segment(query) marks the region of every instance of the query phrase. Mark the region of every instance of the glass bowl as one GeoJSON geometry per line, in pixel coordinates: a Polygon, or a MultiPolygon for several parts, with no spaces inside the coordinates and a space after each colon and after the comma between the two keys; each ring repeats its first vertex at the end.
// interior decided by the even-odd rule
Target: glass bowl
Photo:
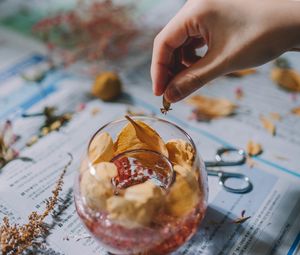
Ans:
{"type": "MultiPolygon", "coordinates": [[[[139,123],[143,122],[158,133],[151,133],[147,140],[142,140],[153,145],[151,146],[129,146],[135,138],[130,140],[130,135],[135,135],[139,132],[122,134],[123,127],[133,125],[126,118],[111,122],[100,128],[93,136],[90,141],[75,182],[75,201],[77,213],[90,233],[110,252],[114,254],[166,254],[175,250],[183,244],[194,234],[203,218],[207,207],[208,189],[207,176],[204,164],[197,152],[194,142],[186,132],[171,122],[152,117],[136,116],[130,118],[135,122],[139,123]],[[156,134],[162,139],[164,152],[154,150],[158,138],[156,134]],[[126,139],[120,143],[122,137],[126,139]],[[123,150],[119,150],[122,146],[123,150]]],[[[138,135],[142,135],[147,132],[143,130],[138,135]]]]}

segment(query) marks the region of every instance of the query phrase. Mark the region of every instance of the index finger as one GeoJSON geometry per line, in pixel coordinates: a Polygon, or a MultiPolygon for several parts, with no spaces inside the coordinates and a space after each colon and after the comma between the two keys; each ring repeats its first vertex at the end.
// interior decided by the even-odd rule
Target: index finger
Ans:
{"type": "Polygon", "coordinates": [[[188,37],[188,34],[183,17],[182,18],[179,12],[164,28],[156,37],[154,41],[153,51],[152,56],[151,71],[151,75],[153,86],[153,90],[155,95],[162,95],[171,76],[170,73],[172,61],[174,50],[184,44],[188,37]]]}

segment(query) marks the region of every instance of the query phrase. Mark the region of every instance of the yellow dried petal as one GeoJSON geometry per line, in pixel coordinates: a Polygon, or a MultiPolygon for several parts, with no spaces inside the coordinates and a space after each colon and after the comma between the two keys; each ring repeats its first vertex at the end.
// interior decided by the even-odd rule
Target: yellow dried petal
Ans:
{"type": "Polygon", "coordinates": [[[291,113],[295,115],[300,116],[300,107],[296,107],[292,109],[291,112],[291,113]]]}
{"type": "Polygon", "coordinates": [[[176,179],[172,186],[171,185],[170,191],[166,199],[166,212],[176,217],[180,217],[191,212],[191,211],[199,201],[199,185],[195,174],[190,170],[180,166],[176,165],[174,169],[176,173],[176,179]]]}
{"type": "Polygon", "coordinates": [[[218,98],[212,98],[200,95],[196,95],[187,99],[187,103],[188,103],[195,106],[196,108],[196,114],[203,119],[207,119],[208,120],[221,117],[232,115],[237,107],[237,105],[226,99],[218,98]]]}
{"type": "Polygon", "coordinates": [[[247,151],[248,155],[253,156],[255,156],[261,154],[263,150],[262,151],[262,147],[259,143],[253,142],[255,141],[250,140],[247,145],[247,151]]]}
{"type": "Polygon", "coordinates": [[[81,177],[80,185],[81,195],[83,196],[86,203],[89,208],[96,210],[106,210],[106,203],[107,199],[113,195],[113,186],[111,180],[113,177],[117,176],[118,172],[116,166],[112,163],[105,162],[94,165],[94,168],[89,171],[85,171],[81,172],[82,176],[81,177]]]}
{"type": "Polygon", "coordinates": [[[272,112],[271,111],[270,116],[273,120],[280,121],[282,118],[280,114],[276,112],[272,112]]]}
{"type": "Polygon", "coordinates": [[[263,126],[272,136],[275,136],[276,132],[276,127],[270,120],[263,116],[261,116],[260,119],[263,126]]]}
{"type": "Polygon", "coordinates": [[[121,94],[122,90],[121,82],[118,75],[116,73],[112,72],[105,72],[97,76],[92,88],[92,94],[97,97],[105,101],[110,101],[116,99],[121,94]]]}
{"type": "Polygon", "coordinates": [[[177,164],[183,166],[187,164],[188,165],[192,166],[192,165],[194,161],[195,153],[193,148],[190,143],[187,142],[181,139],[172,139],[166,143],[166,146],[168,150],[169,155],[169,159],[172,163],[173,164],[177,164]]]}
{"type": "Polygon", "coordinates": [[[125,195],[124,193],[124,198],[130,201],[133,201],[137,203],[145,203],[151,199],[159,200],[161,199],[162,191],[159,187],[154,184],[151,180],[149,180],[145,182],[140,184],[134,185],[130,187],[126,188],[125,195]]]}
{"type": "Polygon", "coordinates": [[[127,188],[125,192],[124,197],[118,196],[114,196],[108,199],[107,204],[107,209],[109,213],[109,218],[116,221],[120,224],[126,227],[131,228],[149,225],[152,220],[154,215],[160,207],[163,198],[161,189],[153,184],[150,180],[149,180],[144,183],[133,186],[127,188]]]}
{"type": "Polygon", "coordinates": [[[146,149],[155,151],[161,153],[168,158],[168,151],[165,144],[162,139],[156,131],[142,121],[136,121],[127,116],[126,117],[130,123],[123,128],[118,137],[114,145],[116,152],[115,154],[117,155],[122,152],[129,150],[138,149],[146,149]]]}
{"type": "Polygon", "coordinates": [[[292,69],[274,68],[271,72],[271,76],[272,80],[276,83],[281,87],[287,90],[296,92],[300,92],[300,74],[296,71],[292,69]]]}
{"type": "Polygon", "coordinates": [[[251,69],[251,68],[249,69],[245,69],[233,72],[227,75],[227,76],[236,77],[241,77],[249,75],[256,73],[256,69],[251,69]]]}
{"type": "Polygon", "coordinates": [[[97,134],[91,142],[90,146],[89,147],[89,159],[90,159],[92,163],[107,162],[108,162],[112,159],[114,154],[113,141],[111,137],[107,132],[102,132],[104,133],[97,134]]]}

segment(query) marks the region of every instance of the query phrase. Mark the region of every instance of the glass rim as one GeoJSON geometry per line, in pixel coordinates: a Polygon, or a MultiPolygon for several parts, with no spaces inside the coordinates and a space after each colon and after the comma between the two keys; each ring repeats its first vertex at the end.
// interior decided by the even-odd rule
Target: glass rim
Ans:
{"type": "MultiPolygon", "coordinates": [[[[174,127],[182,133],[183,133],[192,146],[196,156],[197,154],[197,149],[195,144],[193,140],[189,134],[184,130],[176,124],[167,120],[152,116],[148,116],[138,115],[135,116],[125,115],[124,117],[116,119],[117,120],[110,121],[105,124],[98,129],[97,130],[92,136],[89,141],[86,151],[87,155],[90,155],[89,154],[89,149],[91,144],[94,139],[102,130],[111,125],[117,124],[123,122],[123,121],[127,121],[129,123],[125,116],[129,116],[130,118],[134,119],[143,120],[143,119],[161,122],[172,126],[174,127]]],[[[92,164],[90,159],[89,156],[88,157],[88,164],[92,164]]],[[[128,152],[126,151],[125,151],[121,153],[128,152]]]]}

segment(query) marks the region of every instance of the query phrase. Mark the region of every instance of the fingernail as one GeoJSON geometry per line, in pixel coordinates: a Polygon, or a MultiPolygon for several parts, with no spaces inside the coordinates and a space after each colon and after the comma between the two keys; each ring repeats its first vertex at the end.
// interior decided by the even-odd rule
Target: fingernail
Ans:
{"type": "Polygon", "coordinates": [[[173,85],[171,88],[167,89],[166,93],[165,94],[167,101],[171,102],[172,103],[173,103],[180,100],[181,98],[181,94],[179,90],[176,86],[173,85]]]}

